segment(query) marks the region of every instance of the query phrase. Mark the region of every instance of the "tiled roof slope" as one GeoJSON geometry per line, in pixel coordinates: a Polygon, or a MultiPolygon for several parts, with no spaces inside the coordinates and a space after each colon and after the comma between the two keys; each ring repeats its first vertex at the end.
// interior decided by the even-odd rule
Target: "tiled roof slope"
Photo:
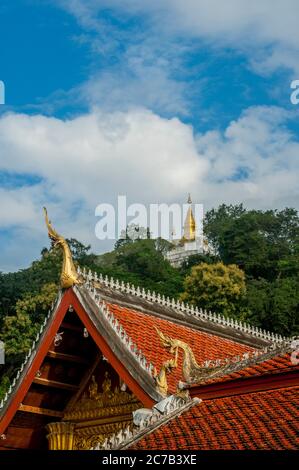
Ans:
{"type": "Polygon", "coordinates": [[[244,394],[237,396],[214,399],[204,401],[132,444],[131,449],[162,450],[160,449],[209,450],[221,449],[226,450],[286,450],[299,449],[299,387],[295,387],[244,394]]]}
{"type": "MultiPolygon", "coordinates": [[[[148,361],[153,363],[158,372],[163,362],[171,357],[162,345],[154,327],[156,327],[164,333],[172,337],[188,343],[192,350],[199,365],[207,360],[211,360],[231,358],[254,350],[252,347],[242,344],[204,332],[203,332],[143,313],[138,312],[115,304],[108,304],[109,309],[117,319],[134,342],[144,355],[148,361]]],[[[179,360],[178,367],[168,376],[169,391],[170,393],[175,391],[178,381],[183,379],[181,374],[182,368],[182,354],[179,354],[179,360]]]]}
{"type": "Polygon", "coordinates": [[[289,371],[299,370],[299,364],[293,364],[290,357],[292,353],[288,352],[287,353],[277,356],[260,363],[254,364],[244,368],[232,373],[223,375],[221,376],[203,381],[202,384],[209,384],[219,382],[223,382],[236,379],[247,378],[257,376],[269,376],[275,374],[285,373],[289,371]]]}

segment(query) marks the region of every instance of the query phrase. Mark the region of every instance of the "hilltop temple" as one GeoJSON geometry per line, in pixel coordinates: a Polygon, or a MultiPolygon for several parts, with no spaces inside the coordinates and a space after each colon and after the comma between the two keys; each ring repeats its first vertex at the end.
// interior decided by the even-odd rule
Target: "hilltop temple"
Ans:
{"type": "MultiPolygon", "coordinates": [[[[238,321],[195,308],[134,286],[75,268],[66,240],[55,231],[46,214],[46,222],[51,240],[62,249],[64,254],[60,290],[8,392],[0,404],[0,449],[49,449],[53,450],[108,449],[231,449],[299,449],[299,366],[296,360],[296,345],[293,341],[238,321]]],[[[189,213],[190,228],[195,226],[189,213]]]]}
{"type": "Polygon", "coordinates": [[[165,257],[170,263],[174,267],[180,267],[183,263],[187,261],[190,256],[198,254],[207,254],[210,250],[207,241],[202,234],[200,236],[198,233],[196,220],[195,220],[192,209],[192,202],[190,194],[189,194],[187,203],[189,204],[184,224],[183,231],[183,235],[180,239],[176,240],[174,238],[173,243],[174,247],[166,253],[165,257]]]}

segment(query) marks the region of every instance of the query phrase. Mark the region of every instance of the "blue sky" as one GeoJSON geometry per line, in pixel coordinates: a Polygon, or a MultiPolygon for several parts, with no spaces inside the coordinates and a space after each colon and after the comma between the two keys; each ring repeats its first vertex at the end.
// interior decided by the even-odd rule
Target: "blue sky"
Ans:
{"type": "Polygon", "coordinates": [[[290,108],[290,81],[293,71],[287,68],[281,68],[270,73],[259,74],[251,68],[246,52],[234,49],[229,45],[222,47],[210,42],[182,34],[170,35],[164,33],[164,37],[157,41],[150,16],[145,14],[128,14],[117,8],[107,8],[104,2],[89,2],[100,4],[95,16],[101,31],[89,26],[83,27],[78,18],[61,7],[63,3],[51,1],[17,0],[13,2],[4,1],[0,9],[1,19],[0,39],[1,49],[0,75],[6,86],[7,106],[15,111],[31,114],[40,112],[62,118],[70,117],[88,111],[91,103],[87,96],[75,93],[80,87],[94,77],[100,78],[106,75],[115,79],[136,80],[146,71],[159,72],[173,84],[174,95],[167,98],[167,104],[160,95],[155,98],[143,95],[123,97],[122,102],[99,95],[95,103],[114,110],[133,104],[140,106],[151,104],[151,109],[166,117],[179,117],[200,131],[214,127],[225,128],[230,121],[237,118],[245,107],[257,105],[277,105],[290,108]],[[140,63],[136,67],[128,65],[128,58],[140,63]]]}
{"type": "Polygon", "coordinates": [[[299,30],[297,22],[299,7],[297,0],[227,0],[225,10],[222,0],[46,0],[3,0],[0,7],[0,78],[6,86],[6,104],[0,106],[0,241],[1,250],[0,270],[7,271],[27,266],[47,243],[40,207],[47,204],[52,218],[64,234],[92,244],[94,250],[100,252],[110,247],[94,238],[95,206],[102,202],[115,202],[118,194],[126,194],[129,202],[183,202],[188,192],[207,209],[222,203],[244,203],[247,207],[268,208],[298,207],[299,137],[299,108],[290,103],[290,82],[299,78],[299,30]]]}
{"type": "Polygon", "coordinates": [[[0,36],[1,52],[1,59],[0,68],[1,78],[6,84],[7,104],[17,110],[24,110],[34,112],[34,108],[30,110],[30,105],[35,106],[41,102],[47,101],[47,97],[60,90],[69,90],[85,79],[89,68],[88,48],[75,42],[74,37],[80,34],[81,30],[75,19],[70,15],[47,2],[37,2],[25,0],[17,0],[13,2],[3,1],[0,8],[1,22],[0,36]]]}

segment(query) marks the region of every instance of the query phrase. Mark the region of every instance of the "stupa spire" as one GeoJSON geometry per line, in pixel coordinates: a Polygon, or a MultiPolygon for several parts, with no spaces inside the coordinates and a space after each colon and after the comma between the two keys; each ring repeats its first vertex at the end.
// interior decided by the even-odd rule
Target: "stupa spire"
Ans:
{"type": "Polygon", "coordinates": [[[195,240],[196,232],[196,224],[191,205],[192,203],[191,196],[189,192],[187,203],[190,205],[188,209],[185,221],[184,226],[183,240],[190,241],[191,241],[195,240]]]}

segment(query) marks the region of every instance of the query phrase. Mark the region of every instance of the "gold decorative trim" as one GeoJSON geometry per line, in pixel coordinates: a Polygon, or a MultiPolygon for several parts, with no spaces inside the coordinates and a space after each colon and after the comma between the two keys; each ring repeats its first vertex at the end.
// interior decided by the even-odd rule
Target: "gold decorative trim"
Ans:
{"type": "Polygon", "coordinates": [[[70,410],[65,413],[63,419],[65,421],[71,421],[69,420],[77,421],[81,421],[90,419],[105,418],[115,416],[121,417],[124,415],[130,414],[142,405],[137,400],[130,404],[126,404],[118,406],[104,407],[100,407],[88,410],[89,409],[82,409],[70,410]]]}
{"type": "Polygon", "coordinates": [[[81,399],[76,402],[71,408],[67,408],[64,415],[64,420],[80,420],[101,418],[115,416],[121,416],[129,414],[140,406],[140,402],[132,394],[125,391],[121,391],[118,386],[112,391],[111,385],[111,380],[108,372],[106,371],[104,380],[102,384],[102,392],[98,392],[98,385],[93,374],[91,378],[88,389],[88,397],[85,393],[81,399]]]}
{"type": "Polygon", "coordinates": [[[74,441],[73,450],[88,450],[92,447],[99,443],[103,443],[106,438],[110,436],[119,432],[119,431],[128,427],[128,421],[122,421],[124,422],[113,423],[98,427],[92,427],[87,429],[76,431],[74,437],[74,441]]]}
{"type": "Polygon", "coordinates": [[[47,437],[49,445],[49,450],[73,450],[74,432],[75,426],[73,423],[63,422],[56,422],[52,423],[46,424],[46,428],[49,433],[47,437]]]}
{"type": "Polygon", "coordinates": [[[158,375],[155,369],[155,371],[154,380],[155,378],[156,385],[156,389],[163,397],[167,397],[168,387],[167,378],[167,374],[171,373],[172,370],[177,367],[177,360],[175,359],[171,359],[164,362],[161,367],[159,374],[158,375]]]}
{"type": "Polygon", "coordinates": [[[225,366],[222,365],[208,368],[199,366],[196,360],[193,352],[190,346],[186,343],[178,339],[174,339],[168,336],[163,334],[160,330],[155,327],[162,344],[170,353],[175,355],[174,363],[177,363],[178,353],[180,348],[183,352],[183,363],[182,374],[186,382],[193,382],[202,380],[208,377],[211,377],[221,369],[224,369],[225,366]]]}
{"type": "Polygon", "coordinates": [[[98,442],[103,443],[106,437],[105,435],[101,434],[94,434],[88,437],[82,436],[79,434],[75,434],[74,439],[73,450],[89,450],[97,444],[98,442]]]}
{"type": "Polygon", "coordinates": [[[92,422],[76,423],[75,433],[76,433],[86,437],[90,436],[96,433],[97,434],[102,433],[106,435],[112,433],[116,429],[124,428],[128,426],[132,420],[132,414],[124,417],[119,417],[118,421],[116,416],[113,421],[104,423],[92,422]]]}
{"type": "MultiPolygon", "coordinates": [[[[100,391],[95,375],[89,376],[89,382],[84,377],[84,387],[87,390],[79,400],[65,410],[62,421],[57,423],[51,423],[46,426],[48,433],[49,449],[54,450],[85,450],[89,449],[99,442],[104,442],[105,439],[125,428],[132,425],[132,412],[141,407],[141,403],[131,393],[121,390],[119,386],[112,388],[112,381],[108,372],[106,370],[100,391]]],[[[99,361],[98,357],[92,367],[94,372],[99,361]]],[[[88,374],[92,373],[90,369],[88,374]]]]}

